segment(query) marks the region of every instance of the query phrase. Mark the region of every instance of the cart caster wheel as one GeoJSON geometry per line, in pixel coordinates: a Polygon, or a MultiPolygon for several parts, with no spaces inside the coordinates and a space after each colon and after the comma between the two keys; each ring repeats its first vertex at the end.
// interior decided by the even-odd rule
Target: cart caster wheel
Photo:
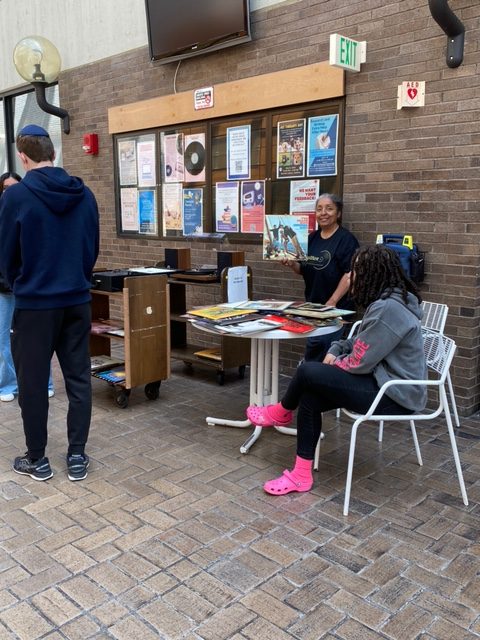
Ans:
{"type": "Polygon", "coordinates": [[[129,401],[130,390],[124,389],[120,391],[117,391],[115,399],[116,404],[123,409],[128,407],[129,401]]]}
{"type": "Polygon", "coordinates": [[[223,386],[225,382],[225,375],[224,371],[221,371],[217,372],[217,381],[220,386],[223,386]]]}
{"type": "Polygon", "coordinates": [[[185,366],[185,373],[189,375],[193,375],[194,371],[193,370],[193,366],[192,362],[187,361],[183,361],[183,362],[185,366]]]}
{"type": "Polygon", "coordinates": [[[240,379],[244,379],[245,375],[246,367],[246,365],[241,365],[238,370],[238,374],[240,379]]]}
{"type": "Polygon", "coordinates": [[[150,400],[154,400],[158,399],[159,395],[160,386],[161,382],[160,381],[158,382],[154,382],[146,384],[145,387],[144,392],[145,390],[145,396],[150,400]]]}

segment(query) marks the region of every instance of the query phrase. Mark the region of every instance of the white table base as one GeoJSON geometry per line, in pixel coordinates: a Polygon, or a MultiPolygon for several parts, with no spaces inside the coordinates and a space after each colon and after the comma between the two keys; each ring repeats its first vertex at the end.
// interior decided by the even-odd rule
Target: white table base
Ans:
{"type": "MultiPolygon", "coordinates": [[[[250,405],[264,406],[278,402],[279,347],[279,339],[271,339],[251,338],[250,387],[250,395],[249,399],[250,405]]],[[[241,428],[253,426],[250,420],[230,420],[221,418],[207,417],[206,421],[209,426],[219,425],[241,428]]],[[[240,452],[245,454],[256,441],[262,432],[262,427],[255,426],[254,430],[240,448],[240,452]]],[[[275,427],[278,431],[295,435],[296,429],[281,427],[275,427]]]]}
{"type": "MultiPolygon", "coordinates": [[[[259,406],[278,403],[279,355],[279,339],[299,339],[299,335],[277,329],[250,336],[251,340],[250,389],[249,404],[259,406]]],[[[262,427],[255,426],[248,419],[242,420],[231,420],[223,418],[207,417],[206,421],[209,426],[225,426],[241,428],[255,427],[253,431],[240,448],[241,454],[246,454],[259,437],[262,431],[262,427]]],[[[306,337],[330,333],[336,331],[337,327],[321,327],[308,334],[301,334],[306,337]]],[[[284,427],[274,427],[277,431],[289,435],[296,435],[296,428],[284,427]]]]}

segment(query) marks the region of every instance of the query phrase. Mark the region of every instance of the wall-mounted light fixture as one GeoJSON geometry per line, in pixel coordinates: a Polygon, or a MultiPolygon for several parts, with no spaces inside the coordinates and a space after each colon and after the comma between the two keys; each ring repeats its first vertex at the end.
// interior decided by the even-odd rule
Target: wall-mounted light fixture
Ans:
{"type": "Polygon", "coordinates": [[[42,111],[63,119],[63,130],[66,135],[70,132],[70,119],[67,111],[47,102],[45,92],[46,86],[57,79],[61,69],[61,59],[57,48],[47,39],[40,36],[29,36],[19,41],[15,47],[13,55],[14,63],[17,71],[22,78],[34,86],[38,106],[42,111]]]}

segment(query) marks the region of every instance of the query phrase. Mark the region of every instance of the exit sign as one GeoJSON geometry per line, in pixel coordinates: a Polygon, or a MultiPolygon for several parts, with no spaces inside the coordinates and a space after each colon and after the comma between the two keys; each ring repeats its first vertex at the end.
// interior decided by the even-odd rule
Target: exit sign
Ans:
{"type": "Polygon", "coordinates": [[[366,62],[366,41],[359,42],[338,34],[330,34],[330,52],[329,61],[330,65],[339,67],[347,70],[356,72],[360,71],[360,64],[366,62]]]}

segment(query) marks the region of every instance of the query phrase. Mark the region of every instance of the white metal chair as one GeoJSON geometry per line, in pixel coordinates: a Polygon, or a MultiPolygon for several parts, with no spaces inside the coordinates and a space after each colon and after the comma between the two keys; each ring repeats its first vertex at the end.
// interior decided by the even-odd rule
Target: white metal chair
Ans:
{"type": "MultiPolygon", "coordinates": [[[[404,421],[409,421],[419,466],[423,465],[415,427],[415,421],[423,421],[435,419],[444,412],[462,497],[464,505],[468,505],[468,499],[465,487],[453,426],[446,394],[445,385],[450,366],[456,349],[455,341],[441,334],[427,329],[423,329],[424,345],[424,351],[429,371],[436,375],[434,379],[416,380],[392,380],[387,382],[381,387],[368,411],[363,415],[357,414],[346,409],[341,410],[354,420],[351,434],[343,515],[348,515],[357,431],[359,427],[368,421],[380,422],[385,420],[404,421]],[[388,388],[395,385],[409,385],[412,384],[438,388],[438,402],[434,408],[426,413],[401,415],[381,415],[374,413],[380,400],[388,388]]],[[[320,439],[315,454],[314,468],[318,471],[320,448],[320,439]]]]}
{"type": "MultiPolygon", "coordinates": [[[[425,328],[444,334],[444,330],[449,309],[447,305],[445,304],[423,301],[422,306],[423,310],[422,325],[425,328]]],[[[459,427],[460,423],[457,408],[450,372],[447,373],[447,383],[451,404],[456,426],[459,427]]]]}
{"type": "MultiPolygon", "coordinates": [[[[348,334],[347,339],[349,339],[353,337],[357,331],[361,323],[361,320],[357,320],[359,321],[354,322],[350,329],[349,333],[348,334]]],[[[336,412],[336,418],[339,419],[341,415],[341,409],[337,409],[336,412]]]]}
{"type": "MultiPolygon", "coordinates": [[[[423,328],[437,332],[443,335],[449,309],[446,304],[423,301],[422,305],[423,314],[421,322],[423,328]]],[[[456,426],[459,427],[460,425],[456,402],[450,372],[447,372],[447,383],[451,404],[456,426]]],[[[379,425],[378,441],[382,443],[383,437],[383,421],[379,425]]]]}

